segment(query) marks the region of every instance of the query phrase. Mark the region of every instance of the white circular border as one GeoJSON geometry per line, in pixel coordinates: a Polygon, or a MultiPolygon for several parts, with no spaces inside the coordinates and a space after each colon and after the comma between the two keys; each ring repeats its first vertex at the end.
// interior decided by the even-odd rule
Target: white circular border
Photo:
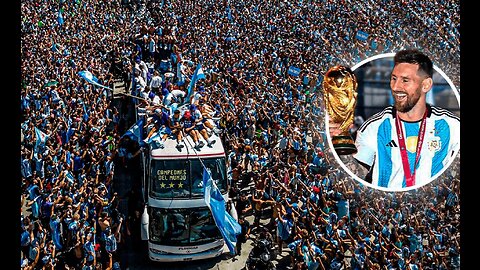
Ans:
{"type": "MultiPolygon", "coordinates": [[[[359,182],[369,187],[384,191],[393,192],[401,192],[416,189],[430,183],[441,175],[449,168],[451,164],[457,157],[460,147],[455,151],[454,156],[449,162],[446,167],[445,166],[435,175],[427,182],[423,184],[399,189],[395,189],[382,187],[367,182],[351,172],[347,166],[343,162],[338,155],[335,150],[330,136],[329,127],[329,117],[328,113],[325,113],[325,123],[327,139],[330,148],[332,153],[337,161],[344,170],[346,172],[353,178],[359,182]]],[[[360,67],[364,64],[377,59],[390,57],[394,57],[396,53],[385,53],[373,56],[366,59],[353,66],[351,69],[353,71],[360,67]]],[[[453,83],[450,79],[441,69],[434,65],[434,69],[445,79],[450,86],[454,93],[460,109],[460,97],[458,91],[453,83]]]]}

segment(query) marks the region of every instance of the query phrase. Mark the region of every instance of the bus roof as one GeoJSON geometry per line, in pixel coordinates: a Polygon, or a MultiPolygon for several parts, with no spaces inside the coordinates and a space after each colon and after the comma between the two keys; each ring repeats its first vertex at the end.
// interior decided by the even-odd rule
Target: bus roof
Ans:
{"type": "Polygon", "coordinates": [[[151,151],[151,159],[159,159],[163,160],[168,159],[191,159],[199,157],[203,158],[220,157],[225,157],[225,152],[222,144],[220,139],[217,135],[212,133],[210,138],[216,141],[210,148],[207,144],[203,138],[200,140],[204,141],[205,145],[201,148],[197,150],[193,148],[194,143],[190,136],[187,135],[184,139],[184,148],[177,148],[176,146],[177,144],[176,139],[169,138],[165,141],[164,148],[155,149],[151,151]]]}

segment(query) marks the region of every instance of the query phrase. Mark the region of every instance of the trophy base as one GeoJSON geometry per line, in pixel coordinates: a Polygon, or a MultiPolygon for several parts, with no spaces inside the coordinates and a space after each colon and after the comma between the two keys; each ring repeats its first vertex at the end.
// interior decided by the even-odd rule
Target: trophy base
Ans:
{"type": "Polygon", "coordinates": [[[338,155],[349,155],[357,153],[357,149],[351,136],[334,136],[332,139],[332,143],[334,147],[334,148],[338,155]]]}

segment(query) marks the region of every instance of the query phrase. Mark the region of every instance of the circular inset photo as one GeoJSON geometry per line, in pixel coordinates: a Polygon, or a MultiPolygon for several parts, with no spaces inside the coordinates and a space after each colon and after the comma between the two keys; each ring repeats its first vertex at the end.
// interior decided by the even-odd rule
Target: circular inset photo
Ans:
{"type": "Polygon", "coordinates": [[[378,55],[367,59],[352,67],[337,66],[330,68],[325,75],[322,84],[325,106],[327,111],[325,123],[328,142],[336,159],[345,171],[362,184],[385,191],[406,191],[428,184],[442,174],[451,165],[460,149],[460,98],[456,87],[443,71],[433,64],[429,57],[421,51],[413,49],[406,49],[398,52],[378,55]]]}

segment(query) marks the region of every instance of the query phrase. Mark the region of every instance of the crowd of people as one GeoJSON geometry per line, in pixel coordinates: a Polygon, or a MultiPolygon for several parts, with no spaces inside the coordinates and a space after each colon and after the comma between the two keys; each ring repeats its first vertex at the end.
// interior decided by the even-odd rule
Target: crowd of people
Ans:
{"type": "MultiPolygon", "coordinates": [[[[131,25],[130,14],[118,1],[107,2],[87,1],[23,1],[21,5],[22,20],[21,25],[21,80],[21,178],[22,203],[21,264],[23,269],[120,269],[117,250],[127,225],[124,214],[118,211],[118,198],[112,188],[116,147],[121,134],[119,128],[122,121],[117,109],[111,105],[112,93],[108,88],[94,86],[77,74],[81,71],[89,70],[97,79],[99,84],[111,87],[113,83],[116,52],[128,55],[130,30],[131,25]]],[[[120,65],[126,70],[128,66],[120,65]]]]}
{"type": "MultiPolygon", "coordinates": [[[[118,197],[112,187],[116,159],[123,154],[119,149],[126,120],[112,104],[112,93],[108,88],[96,86],[78,76],[78,72],[88,70],[98,79],[97,84],[111,87],[117,77],[131,87],[131,94],[141,97],[134,102],[161,107],[159,119],[174,117],[178,104],[185,103],[208,107],[219,121],[206,123],[208,131],[220,133],[232,174],[231,196],[240,219],[254,215],[250,237],[265,228],[274,240],[280,258],[284,249],[289,250],[289,266],[298,269],[340,269],[346,262],[354,269],[459,269],[459,176],[457,162],[442,176],[428,185],[412,191],[397,193],[382,192],[362,185],[344,173],[333,157],[326,141],[321,83],[324,74],[334,64],[351,66],[370,56],[407,47],[417,47],[430,54],[435,64],[447,73],[459,90],[459,19],[458,4],[438,0],[436,5],[404,1],[393,3],[381,0],[359,1],[230,1],[43,1],[21,2],[22,23],[21,156],[21,202],[29,211],[22,211],[21,264],[23,269],[124,269],[117,252],[130,230],[126,215],[118,210],[118,197]],[[189,83],[199,63],[206,76],[195,83],[192,95],[188,95],[189,83]],[[437,28],[446,35],[428,35],[427,29],[437,28]],[[369,34],[366,40],[357,39],[358,29],[369,34]]],[[[201,143],[213,144],[205,134],[196,135],[201,143]]]]}

